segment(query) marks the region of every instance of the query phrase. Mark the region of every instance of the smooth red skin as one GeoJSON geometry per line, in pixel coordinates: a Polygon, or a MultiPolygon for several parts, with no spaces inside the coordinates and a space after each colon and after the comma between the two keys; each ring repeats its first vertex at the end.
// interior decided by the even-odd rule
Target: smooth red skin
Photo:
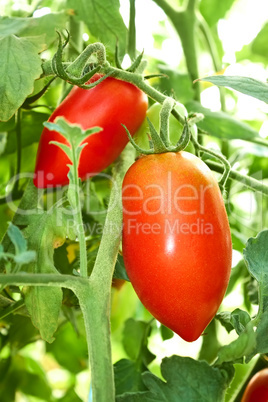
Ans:
{"type": "MultiPolygon", "coordinates": [[[[123,256],[127,273],[140,300],[155,318],[178,334],[185,340],[190,342],[196,340],[202,333],[216,313],[225,293],[228,283],[231,269],[232,249],[230,230],[223,200],[217,183],[212,173],[204,163],[197,157],[187,152],[167,153],[142,157],[131,166],[125,176],[123,184],[123,256]],[[169,214],[167,209],[169,194],[173,194],[177,188],[184,184],[191,185],[199,189],[201,185],[213,187],[205,192],[205,207],[204,214],[196,213],[192,215],[181,214],[173,205],[169,214]],[[167,218],[171,224],[178,218],[180,224],[196,222],[198,218],[203,219],[213,225],[213,234],[187,234],[162,232],[167,218]],[[142,211],[142,207],[147,200],[147,208],[151,211],[157,211],[161,202],[156,199],[148,202],[149,197],[155,197],[160,194],[158,190],[148,189],[151,184],[160,185],[163,191],[164,212],[156,215],[150,215],[144,212],[138,215],[131,216],[130,212],[142,211]],[[160,224],[162,229],[161,234],[147,233],[138,233],[134,230],[128,230],[130,219],[137,219],[138,223],[151,225],[155,223],[160,224]],[[130,200],[124,197],[138,197],[139,192],[127,186],[135,183],[140,187],[144,196],[143,200],[135,199],[130,200]],[[168,175],[171,175],[172,181],[169,192],[168,175]]],[[[180,202],[179,206],[182,211],[192,212],[200,205],[195,201],[187,199],[180,202]]],[[[188,196],[192,197],[194,189],[189,191],[188,196]]],[[[187,196],[182,191],[179,196],[187,196]]]]}
{"type": "Polygon", "coordinates": [[[253,376],[247,386],[242,398],[242,402],[267,402],[268,400],[268,368],[267,368],[260,371],[253,376]]]}
{"type": "MultiPolygon", "coordinates": [[[[82,151],[79,164],[79,176],[83,181],[89,175],[97,174],[110,165],[120,154],[128,142],[128,138],[122,123],[126,126],[132,135],[136,132],[146,116],[148,101],[145,94],[132,84],[109,77],[90,90],[74,87],[62,103],[58,106],[49,119],[52,123],[59,116],[63,116],[68,122],[81,125],[84,130],[95,126],[102,127],[103,131],[87,137],[83,142],[89,143],[82,151]]],[[[49,144],[50,141],[57,141],[62,143],[69,144],[63,136],[56,132],[44,128],[40,139],[36,162],[34,183],[36,187],[43,188],[68,184],[67,174],[69,170],[67,166],[70,162],[68,157],[60,148],[53,144],[49,144]]],[[[96,81],[102,76],[96,73],[88,83],[96,81]]]]}

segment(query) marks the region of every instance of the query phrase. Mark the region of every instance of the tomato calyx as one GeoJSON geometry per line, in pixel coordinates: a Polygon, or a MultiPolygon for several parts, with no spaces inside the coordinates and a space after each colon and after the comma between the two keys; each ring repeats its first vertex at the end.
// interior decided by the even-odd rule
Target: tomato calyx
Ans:
{"type": "Polygon", "coordinates": [[[169,119],[172,112],[176,111],[176,102],[174,99],[167,97],[163,103],[160,112],[160,129],[158,133],[151,121],[147,118],[150,133],[148,133],[150,149],[143,149],[133,140],[126,126],[123,125],[127,133],[129,139],[131,143],[140,154],[147,155],[158,154],[170,152],[174,152],[176,153],[184,150],[191,140],[196,150],[198,158],[201,153],[207,153],[212,157],[220,160],[224,168],[223,174],[218,183],[223,195],[225,192],[225,186],[231,170],[231,166],[228,160],[222,155],[210,149],[205,148],[200,144],[192,133],[190,128],[204,118],[203,114],[193,113],[188,116],[188,118],[185,117],[183,129],[180,139],[175,146],[170,143],[169,134],[169,119]]]}
{"type": "Polygon", "coordinates": [[[150,149],[144,149],[138,146],[131,136],[126,126],[123,125],[126,131],[130,141],[137,151],[142,154],[147,155],[164,153],[169,152],[179,152],[185,149],[189,143],[191,136],[190,127],[188,122],[186,118],[184,124],[183,131],[179,140],[175,146],[170,144],[169,133],[169,118],[172,111],[176,106],[176,101],[171,98],[166,98],[164,102],[160,111],[160,132],[159,135],[153,124],[147,116],[150,134],[149,135],[149,141],[150,149]]]}

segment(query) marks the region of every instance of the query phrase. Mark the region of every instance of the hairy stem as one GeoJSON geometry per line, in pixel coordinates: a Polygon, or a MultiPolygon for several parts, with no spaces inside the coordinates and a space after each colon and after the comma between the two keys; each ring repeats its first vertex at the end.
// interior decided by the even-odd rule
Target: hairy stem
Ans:
{"type": "Polygon", "coordinates": [[[113,183],[103,234],[93,271],[89,279],[90,293],[86,290],[77,294],[84,317],[89,348],[89,352],[92,375],[92,383],[93,401],[101,402],[114,401],[114,391],[113,370],[111,353],[110,328],[110,309],[111,287],[113,272],[116,261],[121,238],[122,218],[121,193],[122,181],[127,169],[134,160],[135,150],[129,144],[123,153],[114,170],[113,183]]]}
{"type": "MultiPolygon", "coordinates": [[[[229,172],[229,178],[230,178],[237,181],[241,183],[252,190],[259,192],[268,196],[268,185],[266,185],[259,181],[253,178],[246,175],[244,175],[232,169],[229,172]]],[[[204,162],[213,170],[219,173],[223,173],[224,169],[223,165],[220,164],[216,162],[208,160],[204,162]]]]}

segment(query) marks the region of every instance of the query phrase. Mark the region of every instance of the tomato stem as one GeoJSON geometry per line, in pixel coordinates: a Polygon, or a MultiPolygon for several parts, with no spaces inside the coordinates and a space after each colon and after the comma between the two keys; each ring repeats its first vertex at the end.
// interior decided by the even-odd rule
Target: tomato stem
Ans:
{"type": "Polygon", "coordinates": [[[219,183],[220,188],[224,189],[229,176],[231,170],[231,166],[228,160],[222,155],[210,149],[208,149],[199,144],[197,140],[192,135],[192,140],[197,150],[210,155],[217,159],[219,159],[223,165],[223,173],[219,183]]]}
{"type": "Polygon", "coordinates": [[[136,31],[135,16],[136,12],[135,5],[135,0],[130,0],[130,11],[129,20],[128,39],[128,53],[131,59],[134,60],[136,57],[136,31]]]}
{"type": "Polygon", "coordinates": [[[169,122],[170,114],[174,107],[176,103],[174,99],[167,97],[163,103],[162,107],[160,111],[160,137],[167,148],[170,144],[169,139],[169,122]]]}

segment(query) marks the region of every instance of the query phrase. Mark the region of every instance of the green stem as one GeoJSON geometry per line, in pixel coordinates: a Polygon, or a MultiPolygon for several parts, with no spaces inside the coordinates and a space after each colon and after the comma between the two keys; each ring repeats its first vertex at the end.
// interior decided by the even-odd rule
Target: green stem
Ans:
{"type": "MultiPolygon", "coordinates": [[[[176,10],[172,7],[167,4],[165,0],[153,0],[166,14],[173,24],[180,38],[184,54],[189,75],[192,82],[199,77],[198,68],[198,61],[196,47],[196,25],[197,21],[195,7],[196,9],[196,0],[189,0],[185,9],[181,10],[176,10]]],[[[200,100],[200,84],[192,86],[195,92],[195,100],[200,100]]]]}
{"type": "Polygon", "coordinates": [[[134,60],[136,57],[136,31],[135,16],[136,12],[135,7],[135,0],[129,0],[130,2],[130,12],[129,23],[128,42],[128,53],[131,59],[134,60]]]}
{"type": "Polygon", "coordinates": [[[81,204],[80,195],[80,188],[79,183],[78,170],[76,152],[76,148],[72,145],[73,158],[72,158],[74,166],[73,170],[74,172],[74,189],[68,190],[69,191],[75,192],[75,200],[76,198],[75,206],[73,206],[77,208],[77,212],[73,216],[77,230],[77,235],[79,243],[80,269],[81,276],[85,278],[88,276],[87,261],[87,253],[85,233],[84,228],[83,221],[81,204]]]}
{"type": "MultiPolygon", "coordinates": [[[[211,56],[215,71],[218,72],[222,70],[222,63],[220,58],[219,55],[216,44],[214,40],[209,27],[207,23],[201,14],[199,12],[198,19],[199,27],[201,31],[203,34],[208,46],[209,52],[211,56]]],[[[224,112],[226,110],[225,101],[225,92],[224,88],[219,88],[220,94],[221,108],[224,112]]]]}
{"type": "Polygon", "coordinates": [[[16,274],[0,274],[0,283],[6,286],[15,284],[18,286],[49,286],[62,287],[70,289],[76,291],[79,286],[83,286],[87,281],[86,279],[79,276],[66,275],[54,274],[31,274],[20,273],[16,274]]]}
{"type": "MultiPolygon", "coordinates": [[[[20,107],[17,111],[16,116],[16,129],[17,149],[17,160],[16,173],[16,177],[19,178],[19,176],[21,168],[21,153],[22,149],[21,138],[21,110],[20,107]]],[[[12,192],[18,192],[19,180],[17,179],[14,185],[12,192]]]]}
{"type": "Polygon", "coordinates": [[[90,289],[90,293],[83,293],[78,295],[80,302],[81,308],[84,314],[85,324],[88,340],[90,358],[92,375],[92,383],[93,401],[100,402],[114,401],[114,387],[110,337],[110,306],[112,277],[116,261],[121,238],[122,220],[121,192],[122,182],[126,171],[134,160],[135,151],[129,143],[115,167],[114,174],[114,181],[110,197],[109,205],[102,237],[93,271],[89,279],[90,289]]]}
{"type": "MultiPolygon", "coordinates": [[[[222,70],[222,62],[220,58],[218,50],[210,29],[210,28],[205,20],[201,14],[200,12],[198,15],[198,19],[199,27],[204,36],[205,39],[207,43],[209,52],[211,56],[215,71],[218,72],[222,70]]],[[[226,111],[225,93],[225,89],[221,87],[219,87],[220,99],[221,105],[221,109],[222,111],[226,111]]],[[[223,154],[228,160],[229,154],[229,144],[227,140],[222,140],[221,149],[221,150],[223,154]]]]}
{"type": "MultiPolygon", "coordinates": [[[[236,171],[231,169],[229,173],[229,178],[230,178],[239,182],[254,191],[259,192],[268,196],[268,185],[266,185],[255,179],[246,175],[244,175],[236,171]]],[[[204,162],[213,170],[219,173],[223,173],[224,169],[223,165],[220,164],[216,162],[208,160],[204,162]]]]}

